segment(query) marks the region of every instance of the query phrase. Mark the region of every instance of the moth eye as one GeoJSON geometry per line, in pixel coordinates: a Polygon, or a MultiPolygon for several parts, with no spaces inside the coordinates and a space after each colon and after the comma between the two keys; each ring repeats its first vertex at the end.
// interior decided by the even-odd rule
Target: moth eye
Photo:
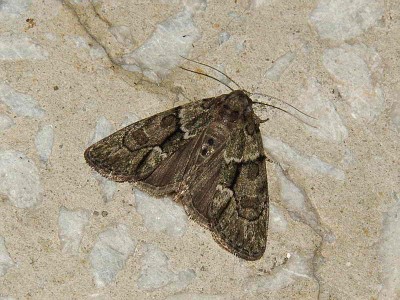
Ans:
{"type": "Polygon", "coordinates": [[[213,138],[209,138],[207,142],[208,144],[208,145],[212,146],[214,143],[214,139],[213,138]]]}
{"type": "Polygon", "coordinates": [[[201,105],[201,107],[205,109],[209,109],[212,105],[212,101],[209,100],[211,99],[207,99],[203,100],[203,101],[201,105]]]}
{"type": "Polygon", "coordinates": [[[133,138],[136,142],[137,144],[142,145],[146,144],[149,140],[149,138],[146,134],[143,129],[137,129],[139,130],[132,131],[131,134],[133,138]]]}
{"type": "Polygon", "coordinates": [[[233,111],[231,114],[231,119],[234,120],[238,119],[239,115],[239,111],[233,111]]]}
{"type": "Polygon", "coordinates": [[[176,116],[172,114],[173,115],[168,115],[163,117],[160,124],[163,127],[168,127],[172,125],[175,121],[176,120],[176,116]]]}
{"type": "Polygon", "coordinates": [[[258,177],[259,173],[259,166],[258,164],[253,162],[248,166],[247,177],[250,180],[254,180],[258,177]]]}

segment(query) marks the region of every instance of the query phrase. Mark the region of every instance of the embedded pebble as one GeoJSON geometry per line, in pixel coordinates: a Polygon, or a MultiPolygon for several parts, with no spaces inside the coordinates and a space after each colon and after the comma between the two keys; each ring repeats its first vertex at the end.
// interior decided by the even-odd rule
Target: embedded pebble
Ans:
{"type": "Polygon", "coordinates": [[[377,82],[382,76],[382,68],[380,62],[380,58],[378,54],[373,48],[369,48],[363,44],[349,45],[345,44],[338,48],[326,49],[323,55],[323,63],[325,67],[331,75],[337,82],[338,89],[344,100],[348,102],[351,108],[351,115],[355,118],[359,118],[368,121],[374,120],[385,108],[385,101],[382,89],[377,82]]]}
{"type": "Polygon", "coordinates": [[[61,248],[62,252],[66,254],[70,254],[74,255],[78,253],[82,238],[84,229],[87,224],[88,224],[90,216],[90,212],[86,210],[69,210],[65,207],[61,207],[60,209],[58,221],[59,229],[59,236],[61,244],[61,248]]]}
{"type": "Polygon", "coordinates": [[[218,64],[215,68],[222,72],[223,73],[216,72],[215,71],[214,75],[216,78],[227,85],[228,85],[232,82],[231,81],[228,77],[225,76],[226,72],[226,70],[225,65],[221,64],[218,64]]]}
{"type": "Polygon", "coordinates": [[[184,10],[186,10],[193,14],[200,12],[204,12],[206,10],[207,6],[207,0],[186,0],[182,2],[181,2],[184,6],[184,10]]]}
{"type": "Polygon", "coordinates": [[[318,173],[330,176],[338,180],[345,180],[345,174],[342,170],[338,169],[331,165],[321,160],[315,156],[310,156],[302,155],[292,148],[287,144],[279,140],[272,138],[268,136],[264,135],[263,138],[263,144],[269,154],[274,157],[274,159],[280,163],[292,166],[301,170],[307,173],[313,174],[318,173]]]}
{"type": "Polygon", "coordinates": [[[8,201],[14,206],[20,208],[29,208],[35,206],[40,201],[42,189],[41,187],[39,173],[34,163],[24,154],[20,152],[12,150],[7,150],[5,151],[0,151],[0,196],[5,196],[8,201]]]}
{"type": "Polygon", "coordinates": [[[35,145],[41,161],[45,163],[48,161],[52,151],[54,140],[54,133],[53,126],[51,125],[45,125],[40,127],[35,139],[35,145]]]}
{"type": "Polygon", "coordinates": [[[117,189],[117,186],[115,182],[108,179],[102,176],[96,172],[94,172],[93,175],[102,189],[103,197],[104,202],[106,203],[112,201],[114,197],[114,195],[117,189]]]}
{"type": "Polygon", "coordinates": [[[320,218],[318,214],[308,198],[307,198],[302,190],[292,181],[285,175],[281,167],[277,165],[276,171],[280,184],[281,198],[286,207],[288,211],[290,216],[296,221],[300,221],[308,225],[318,234],[326,241],[332,243],[335,239],[334,235],[327,229],[321,225],[320,218]]]}
{"type": "Polygon", "coordinates": [[[38,104],[36,100],[30,96],[16,91],[10,86],[4,82],[0,84],[0,101],[7,105],[14,113],[20,116],[29,117],[39,118],[44,116],[45,112],[38,104]]]}
{"type": "Polygon", "coordinates": [[[98,44],[96,44],[91,47],[90,46],[89,54],[92,59],[99,59],[103,58],[107,56],[107,54],[103,47],[102,47],[98,44]]]}
{"type": "Polygon", "coordinates": [[[219,34],[219,43],[220,45],[224,43],[230,39],[230,34],[227,32],[223,32],[219,34]]]}
{"type": "Polygon", "coordinates": [[[123,58],[123,67],[128,70],[136,72],[139,69],[146,77],[157,83],[170,73],[170,71],[179,65],[183,59],[181,56],[187,57],[192,48],[192,44],[200,38],[200,33],[193,20],[193,13],[200,9],[204,1],[192,1],[191,6],[185,6],[184,10],[180,12],[176,15],[158,24],[155,30],[145,43],[130,53],[126,54],[123,58]]]}
{"type": "Polygon", "coordinates": [[[240,40],[242,41],[238,41],[235,46],[236,54],[238,55],[242,53],[243,53],[246,48],[246,41],[244,40],[240,40]]]}
{"type": "Polygon", "coordinates": [[[109,135],[113,132],[113,127],[111,123],[103,116],[100,116],[97,120],[95,130],[89,142],[90,145],[95,143],[109,135]]]}
{"type": "Polygon", "coordinates": [[[179,294],[171,295],[164,299],[167,300],[188,300],[186,299],[195,300],[226,300],[231,299],[231,298],[219,295],[202,294],[192,293],[181,293],[179,294]]]}
{"type": "Polygon", "coordinates": [[[309,78],[307,90],[304,91],[299,99],[304,106],[303,111],[309,115],[317,119],[318,120],[309,120],[318,128],[314,128],[309,126],[304,126],[311,132],[323,139],[338,143],[343,142],[348,136],[348,131],[336,109],[334,105],[326,96],[324,97],[321,93],[321,85],[313,78],[309,78]]]}
{"type": "Polygon", "coordinates": [[[272,232],[282,232],[286,231],[288,224],[283,213],[280,208],[279,208],[271,202],[269,205],[269,219],[268,230],[272,232]]]}
{"type": "Polygon", "coordinates": [[[141,274],[137,282],[139,289],[144,290],[154,290],[168,285],[172,288],[178,290],[184,289],[196,276],[195,272],[190,269],[175,272],[170,269],[168,265],[168,257],[155,245],[148,244],[145,248],[145,254],[142,260],[141,274]]]}
{"type": "Polygon", "coordinates": [[[383,214],[383,228],[380,243],[379,241],[380,253],[381,267],[384,271],[382,274],[382,287],[379,293],[378,299],[397,299],[400,294],[400,216],[400,196],[394,192],[393,197],[395,201],[393,205],[383,214]]]}
{"type": "Polygon", "coordinates": [[[125,127],[134,123],[140,120],[140,119],[136,114],[132,113],[131,113],[127,115],[124,119],[121,125],[123,126],[121,127],[125,127]]]}
{"type": "Polygon", "coordinates": [[[154,198],[145,193],[135,189],[134,191],[135,199],[135,206],[138,213],[142,216],[145,227],[152,231],[159,232],[163,232],[171,236],[177,236],[175,237],[183,236],[187,228],[187,216],[183,208],[169,198],[154,198]]]}
{"type": "Polygon", "coordinates": [[[270,68],[266,71],[265,76],[269,79],[273,81],[278,81],[285,70],[289,67],[292,62],[296,57],[296,54],[292,52],[287,52],[287,53],[277,59],[276,60],[270,68]]]}
{"type": "Polygon", "coordinates": [[[37,43],[30,38],[26,36],[15,34],[7,33],[0,35],[0,60],[10,60],[17,61],[15,60],[36,59],[44,59],[48,58],[48,53],[37,43]]]}
{"type": "Polygon", "coordinates": [[[245,283],[244,286],[245,291],[253,293],[260,293],[270,291],[276,291],[284,288],[295,283],[299,279],[306,279],[313,280],[312,263],[310,258],[296,253],[288,255],[288,259],[286,263],[280,266],[275,268],[270,274],[262,276],[256,276],[248,278],[245,283]]]}
{"type": "Polygon", "coordinates": [[[89,45],[89,44],[85,37],[73,35],[69,35],[64,37],[64,38],[68,43],[73,45],[74,47],[79,49],[79,48],[88,50],[89,56],[93,59],[99,59],[107,56],[107,55],[103,47],[96,43],[93,45],[89,45]]]}
{"type": "Polygon", "coordinates": [[[5,275],[9,269],[15,265],[14,261],[13,261],[8,252],[5,244],[5,240],[4,237],[0,236],[0,277],[5,275]]]}
{"type": "Polygon", "coordinates": [[[28,10],[31,4],[32,0],[2,0],[0,3],[0,14],[4,14],[14,16],[18,16],[28,10]]]}
{"type": "Polygon", "coordinates": [[[383,0],[355,0],[351,1],[345,0],[321,0],[315,10],[310,15],[310,21],[316,28],[320,36],[325,39],[330,39],[336,41],[344,41],[362,34],[371,27],[378,25],[379,20],[383,17],[385,5],[383,0]]]}
{"type": "MultiPolygon", "coordinates": [[[[103,198],[105,202],[111,202],[117,189],[117,186],[115,182],[108,179],[102,176],[98,172],[93,171],[93,175],[102,189],[103,194],[103,198]]],[[[109,135],[113,132],[113,126],[104,116],[100,116],[97,121],[95,130],[91,138],[89,143],[90,145],[100,140],[109,135]]]]}
{"type": "Polygon", "coordinates": [[[393,106],[391,110],[390,116],[391,118],[391,122],[393,126],[396,130],[400,132],[400,103],[396,102],[398,103],[393,104],[393,106]]]}
{"type": "Polygon", "coordinates": [[[250,0],[249,8],[252,9],[257,9],[263,5],[267,5],[272,3],[276,0],[250,0]]]}
{"type": "Polygon", "coordinates": [[[129,27],[127,26],[122,25],[120,26],[113,26],[109,28],[110,33],[111,32],[118,42],[127,47],[131,46],[135,44],[135,40],[134,39],[131,31],[129,27]]]}
{"type": "Polygon", "coordinates": [[[0,131],[6,130],[7,129],[15,125],[14,121],[8,116],[4,114],[0,114],[0,131]]]}
{"type": "Polygon", "coordinates": [[[90,48],[87,41],[84,37],[80,36],[72,35],[68,35],[64,37],[65,40],[71,44],[74,45],[75,48],[83,48],[88,49],[90,48]]]}
{"type": "Polygon", "coordinates": [[[95,283],[97,287],[103,287],[113,282],[118,272],[124,268],[126,260],[134,253],[136,242],[135,240],[131,238],[127,226],[119,223],[117,226],[109,228],[101,233],[100,233],[96,242],[90,254],[90,261],[92,268],[95,283]]]}

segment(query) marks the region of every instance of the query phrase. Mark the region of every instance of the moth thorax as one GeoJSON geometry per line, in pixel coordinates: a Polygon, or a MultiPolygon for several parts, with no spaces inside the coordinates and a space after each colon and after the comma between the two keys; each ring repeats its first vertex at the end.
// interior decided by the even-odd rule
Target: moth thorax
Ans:
{"type": "Polygon", "coordinates": [[[232,122],[234,123],[244,119],[246,115],[247,115],[252,111],[251,107],[252,103],[250,98],[242,91],[234,91],[226,96],[226,97],[222,102],[220,106],[219,114],[222,119],[226,122],[232,122]]]}

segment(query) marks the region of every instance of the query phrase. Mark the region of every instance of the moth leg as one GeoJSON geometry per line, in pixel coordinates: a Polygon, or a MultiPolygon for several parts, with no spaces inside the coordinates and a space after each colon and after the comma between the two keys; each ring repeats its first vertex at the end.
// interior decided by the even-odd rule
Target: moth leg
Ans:
{"type": "Polygon", "coordinates": [[[265,160],[270,163],[275,163],[280,164],[276,162],[269,157],[267,156],[266,155],[265,160]]]}

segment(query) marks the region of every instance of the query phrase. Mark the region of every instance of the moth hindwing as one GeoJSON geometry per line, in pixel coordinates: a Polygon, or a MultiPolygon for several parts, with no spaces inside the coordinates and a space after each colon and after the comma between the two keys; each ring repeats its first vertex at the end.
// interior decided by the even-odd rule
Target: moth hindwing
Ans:
{"type": "Polygon", "coordinates": [[[253,112],[251,100],[244,91],[239,90],[220,96],[201,100],[168,110],[127,126],[89,147],[85,152],[85,158],[88,164],[105,177],[120,182],[127,181],[152,195],[158,196],[175,194],[175,201],[182,203],[188,215],[197,222],[210,230],[214,238],[222,247],[236,255],[247,260],[255,260],[262,257],[266,246],[268,215],[268,193],[265,157],[259,128],[260,120],[253,112]]]}

